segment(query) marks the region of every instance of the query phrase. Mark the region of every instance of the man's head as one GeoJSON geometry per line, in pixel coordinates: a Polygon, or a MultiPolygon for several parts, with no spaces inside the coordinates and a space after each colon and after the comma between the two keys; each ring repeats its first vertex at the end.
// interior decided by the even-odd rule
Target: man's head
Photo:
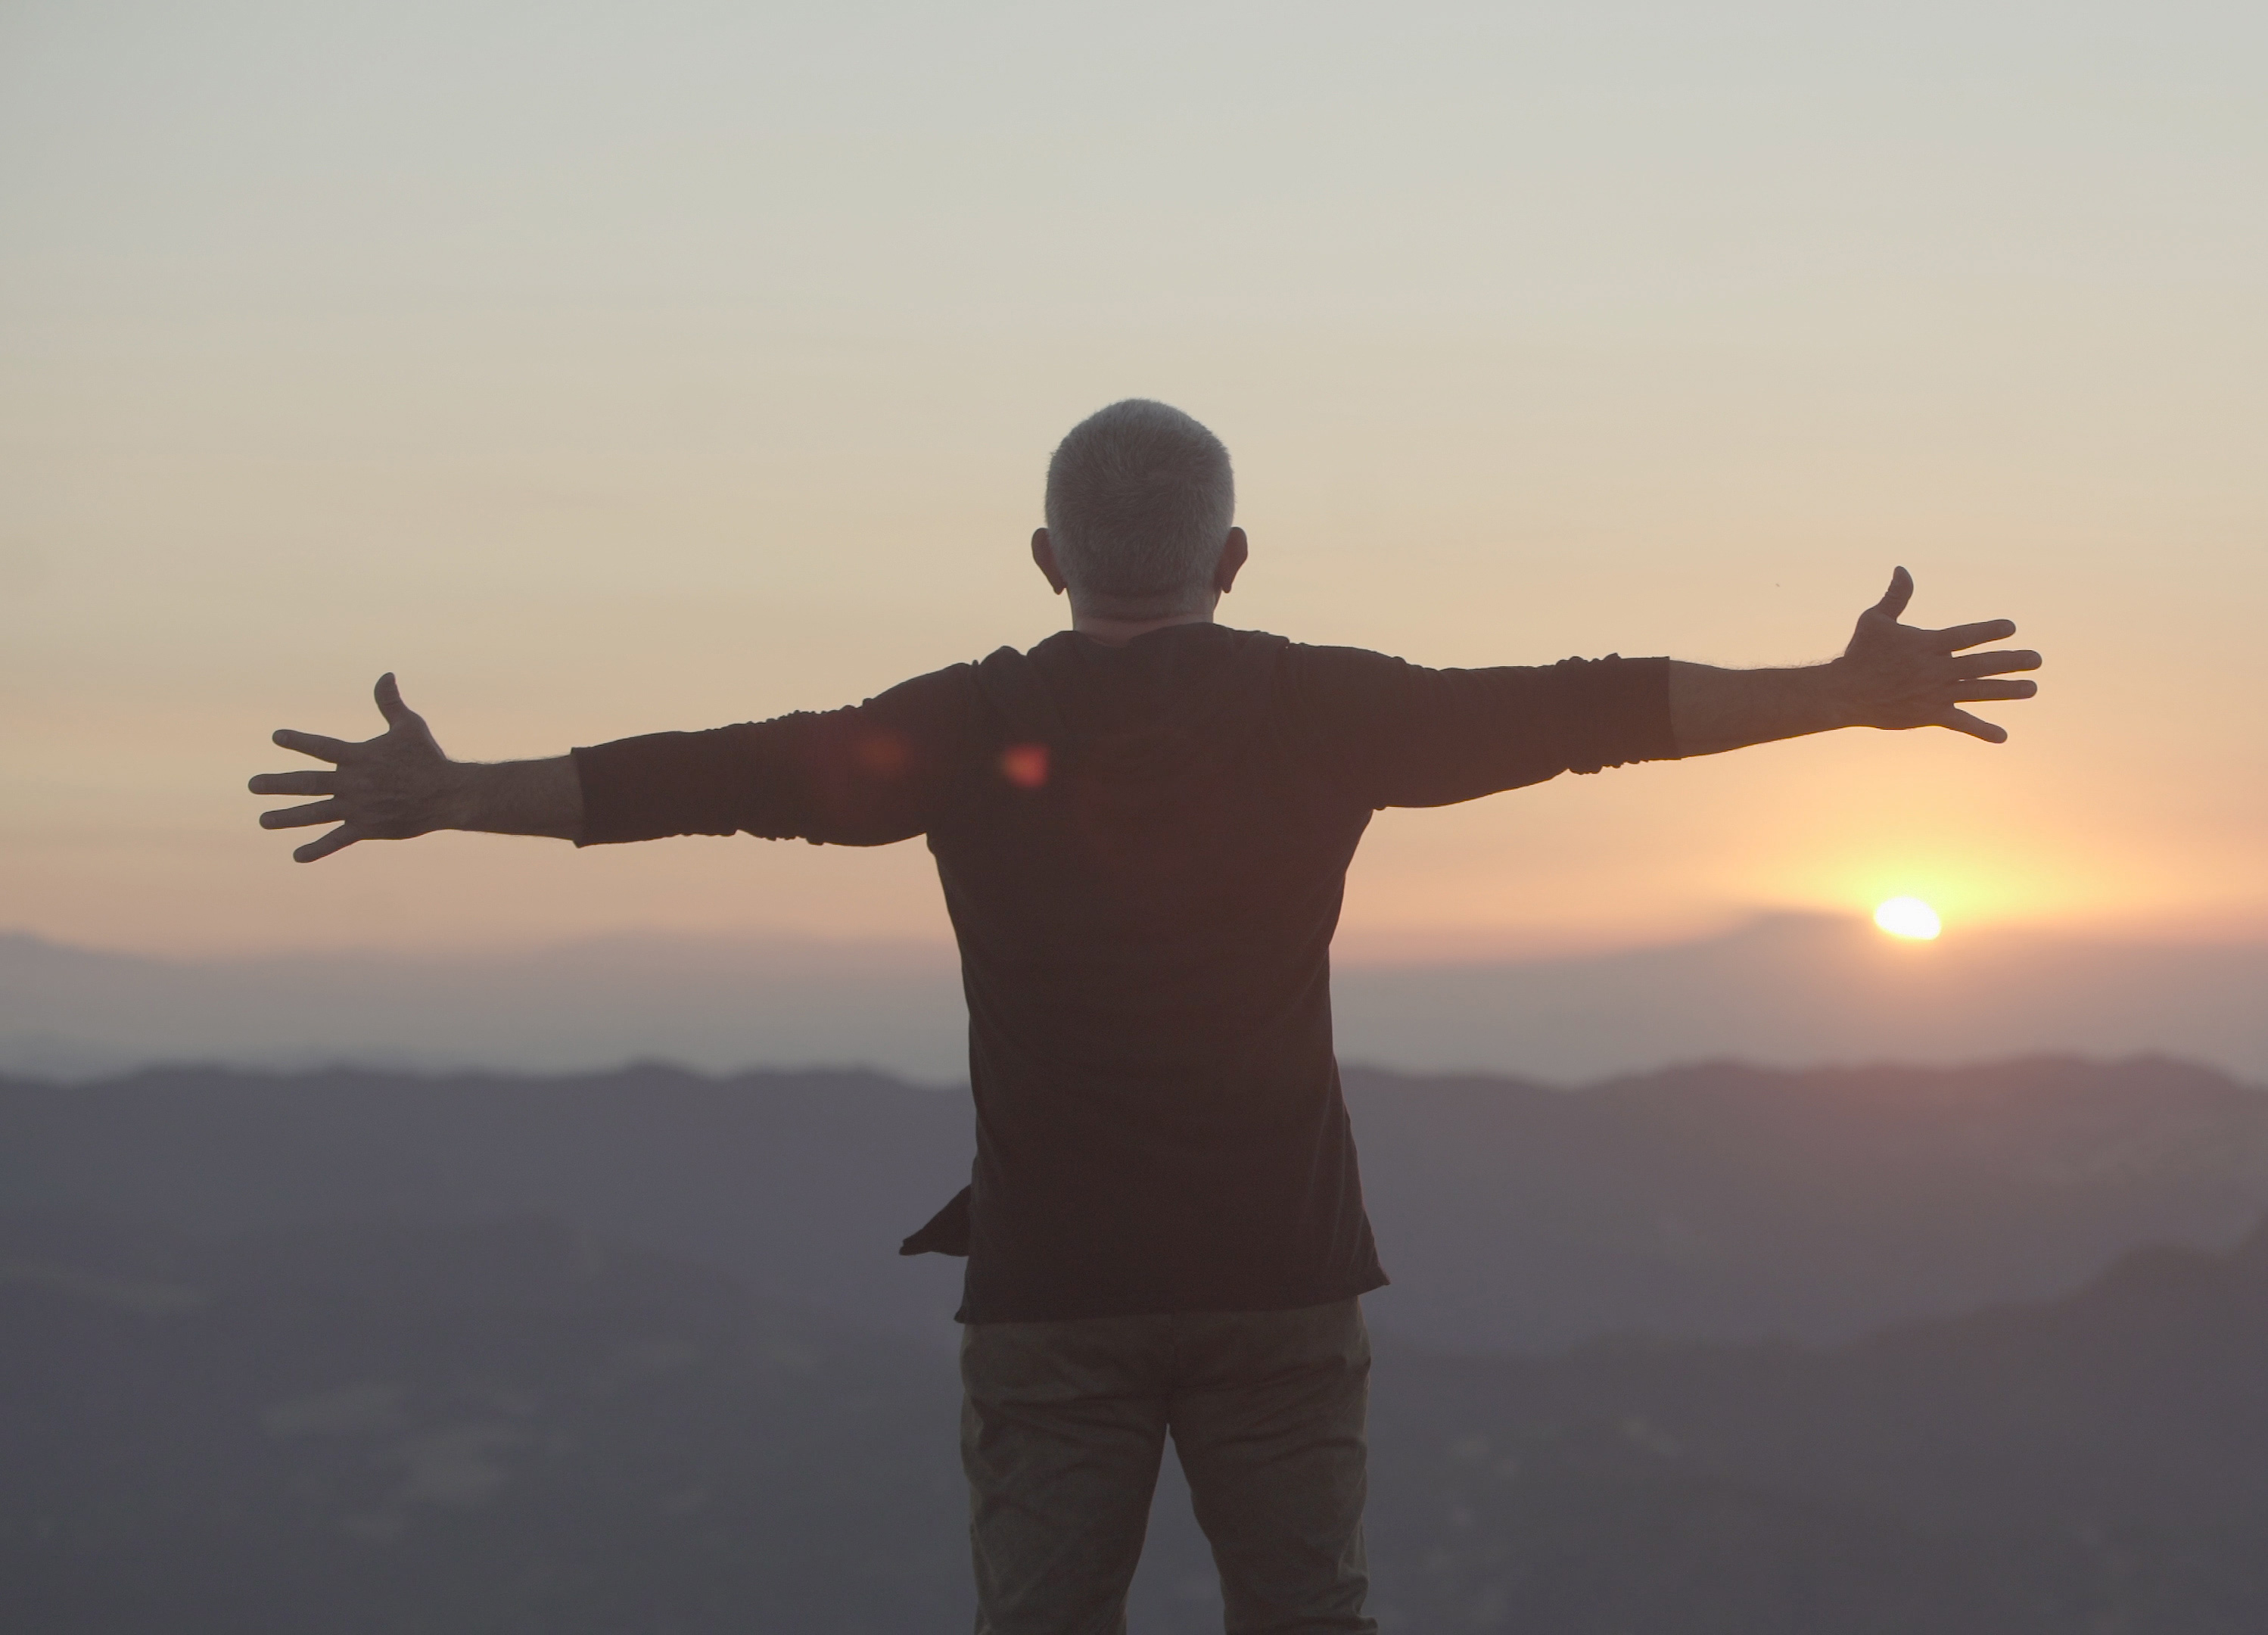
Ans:
{"type": "Polygon", "coordinates": [[[1057,448],[1049,466],[1045,495],[1046,527],[1033,543],[1044,571],[1071,596],[1075,612],[1123,621],[1165,620],[1207,614],[1227,581],[1242,558],[1241,530],[1233,530],[1234,490],[1229,454],[1218,438],[1191,417],[1162,403],[1131,398],[1100,410],[1075,426],[1057,448]]]}

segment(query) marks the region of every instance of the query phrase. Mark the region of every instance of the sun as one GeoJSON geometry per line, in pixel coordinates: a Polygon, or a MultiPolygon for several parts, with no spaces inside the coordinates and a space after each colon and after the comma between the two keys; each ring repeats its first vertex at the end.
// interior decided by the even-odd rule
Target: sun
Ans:
{"type": "Polygon", "coordinates": [[[1941,925],[1939,915],[1926,903],[1912,896],[1899,896],[1882,902],[1874,911],[1874,922],[1882,931],[1899,938],[1920,940],[1934,939],[1940,934],[1941,925]]]}

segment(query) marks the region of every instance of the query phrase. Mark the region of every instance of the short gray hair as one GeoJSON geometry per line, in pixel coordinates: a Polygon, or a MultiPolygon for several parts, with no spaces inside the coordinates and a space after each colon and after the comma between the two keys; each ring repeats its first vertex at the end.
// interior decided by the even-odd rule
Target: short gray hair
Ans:
{"type": "Polygon", "coordinates": [[[1130,398],[1106,407],[1077,424],[1056,449],[1048,469],[1043,510],[1059,570],[1070,588],[1085,599],[1156,615],[1203,608],[1235,512],[1233,475],[1227,450],[1217,437],[1194,418],[1161,402],[1130,398]]]}

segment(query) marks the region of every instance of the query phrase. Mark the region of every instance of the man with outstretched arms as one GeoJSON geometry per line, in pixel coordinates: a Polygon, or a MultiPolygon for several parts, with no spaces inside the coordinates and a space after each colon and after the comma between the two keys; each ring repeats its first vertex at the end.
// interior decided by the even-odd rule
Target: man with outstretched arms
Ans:
{"type": "Polygon", "coordinates": [[[1226,450],[1203,425],[1162,403],[1118,402],[1075,426],[1053,455],[1032,557],[1072,611],[1070,630],[908,681],[854,708],[609,742],[551,759],[490,765],[452,762],[387,675],[376,687],[387,731],[358,744],[285,730],[275,740],[334,767],[254,777],[254,793],[320,797],[261,817],[269,829],[336,824],[293,854],[312,862],[357,843],[453,829],[558,837],[585,845],[725,833],[868,846],[926,837],[962,955],[977,1141],[970,1185],[903,1246],[965,1256],[963,1446],[982,1631],[1005,1635],[1101,1635],[1120,1630],[1166,1435],[1172,1433],[1220,1569],[1230,1631],[1370,1631],[1361,1533],[1368,1349],[1358,1297],[1385,1282],[1366,1216],[1332,1047],[1327,961],[1349,863],[1375,809],[1454,804],[1573,772],[1705,754],[1842,727],[1948,727],[1996,744],[2007,734],[1961,706],[2031,696],[2035,652],[1965,651],[2014,633],[2005,620],[1929,630],[1898,622],[1913,587],[1902,568],[1836,660],[1803,668],[1735,671],[1661,659],[1569,659],[1546,667],[1432,670],[1366,650],[1308,646],[1213,621],[1248,560],[1226,450]]]}

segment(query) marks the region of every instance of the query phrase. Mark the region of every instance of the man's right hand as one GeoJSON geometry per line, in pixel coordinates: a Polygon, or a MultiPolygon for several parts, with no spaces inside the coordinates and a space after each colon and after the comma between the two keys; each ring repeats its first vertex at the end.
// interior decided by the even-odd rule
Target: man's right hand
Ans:
{"type": "Polygon", "coordinates": [[[573,839],[582,832],[583,809],[579,779],[571,756],[491,764],[452,762],[438,747],[424,720],[404,703],[391,673],[378,680],[374,698],[388,730],[373,739],[354,743],[284,728],[272,735],[276,745],[333,763],[335,770],[261,774],[249,780],[251,792],[264,795],[320,795],[328,799],[261,814],[260,824],[271,830],[335,822],[338,827],[293,851],[295,861],[312,863],[364,839],[403,839],[446,829],[573,839]]]}
{"type": "Polygon", "coordinates": [[[448,761],[423,718],[405,704],[391,672],[379,679],[373,696],[388,728],[378,737],[355,743],[284,728],[272,734],[276,745],[332,763],[335,770],[257,775],[248,782],[251,792],[262,795],[318,795],[328,797],[306,805],[263,812],[258,819],[262,828],[275,829],[335,823],[338,826],[292,852],[302,864],[320,859],[365,838],[410,838],[441,829],[464,827],[463,799],[472,769],[448,761]]]}

